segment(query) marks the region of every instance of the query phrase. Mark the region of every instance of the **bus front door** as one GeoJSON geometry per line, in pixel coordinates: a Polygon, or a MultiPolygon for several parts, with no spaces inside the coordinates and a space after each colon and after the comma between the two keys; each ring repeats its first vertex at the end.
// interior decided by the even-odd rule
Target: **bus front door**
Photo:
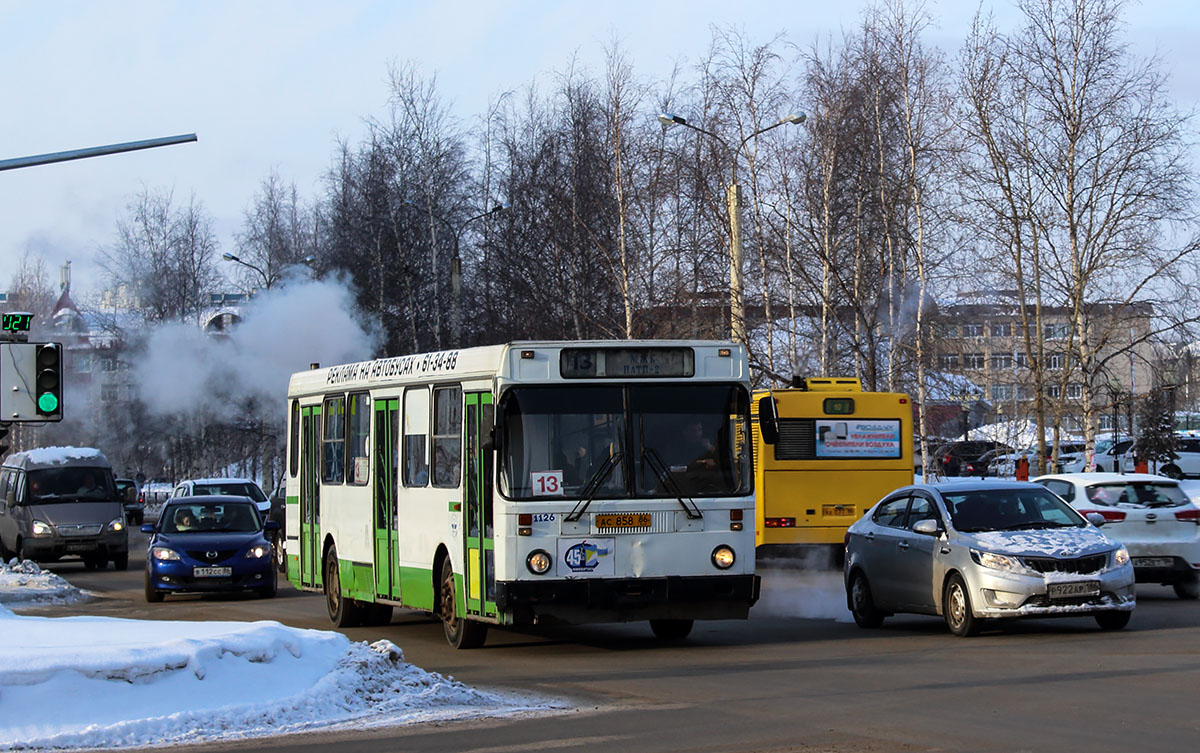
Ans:
{"type": "Polygon", "coordinates": [[[492,617],[497,615],[495,600],[495,552],[493,526],[493,450],[491,433],[494,422],[493,398],[490,392],[467,392],[465,396],[464,426],[466,437],[466,460],[464,464],[465,512],[466,523],[464,527],[465,553],[466,610],[468,614],[492,617]]]}
{"type": "Polygon", "coordinates": [[[301,455],[299,509],[300,515],[300,581],[302,586],[315,587],[321,585],[320,516],[319,484],[318,480],[320,456],[320,406],[309,406],[301,408],[301,455]]]}
{"type": "Polygon", "coordinates": [[[398,399],[381,399],[375,401],[374,453],[375,457],[374,490],[374,545],[375,587],[376,597],[390,599],[400,598],[400,585],[398,577],[398,534],[397,515],[399,403],[398,399]]]}

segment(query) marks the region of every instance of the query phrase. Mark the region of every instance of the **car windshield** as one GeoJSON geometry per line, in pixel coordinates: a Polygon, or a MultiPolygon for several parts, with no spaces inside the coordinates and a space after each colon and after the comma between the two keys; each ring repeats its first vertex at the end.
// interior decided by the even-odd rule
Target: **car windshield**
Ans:
{"type": "Polygon", "coordinates": [[[1040,487],[1016,489],[975,489],[942,493],[956,530],[963,532],[977,532],[1072,527],[1085,527],[1089,524],[1068,505],[1056,496],[1040,487]]]}
{"type": "Polygon", "coordinates": [[[1099,505],[1110,506],[1159,507],[1173,507],[1188,504],[1189,500],[1182,490],[1177,485],[1158,482],[1116,482],[1090,485],[1085,490],[1089,501],[1099,505]]]}
{"type": "Polygon", "coordinates": [[[180,504],[170,505],[161,515],[161,531],[167,533],[255,532],[261,529],[255,506],[245,502],[226,502],[224,503],[180,504]]]}
{"type": "Polygon", "coordinates": [[[90,500],[112,500],[117,498],[111,470],[104,468],[70,467],[32,470],[28,472],[28,488],[30,501],[35,504],[40,504],[59,501],[90,500]]]}
{"type": "Polygon", "coordinates": [[[653,385],[545,387],[517,388],[509,391],[501,402],[501,489],[509,499],[533,499],[551,497],[582,498],[589,485],[594,486],[587,496],[602,499],[705,495],[722,496],[747,494],[751,487],[748,423],[749,402],[746,392],[735,385],[653,385]]]}
{"type": "Polygon", "coordinates": [[[245,496],[259,503],[268,499],[257,484],[246,482],[214,482],[210,483],[194,483],[191,496],[215,495],[220,496],[245,496]]]}

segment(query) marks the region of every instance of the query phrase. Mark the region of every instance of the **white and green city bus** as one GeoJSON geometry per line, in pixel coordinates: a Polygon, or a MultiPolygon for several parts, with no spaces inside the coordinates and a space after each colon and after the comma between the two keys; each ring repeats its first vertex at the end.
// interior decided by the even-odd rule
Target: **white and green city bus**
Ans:
{"type": "Polygon", "coordinates": [[[759,580],[754,571],[754,502],[749,429],[750,388],[745,351],[734,343],[681,341],[586,341],[582,342],[526,342],[380,359],[301,372],[291,376],[288,399],[287,574],[297,589],[324,592],[331,621],[340,626],[387,623],[395,606],[428,611],[441,617],[449,643],[460,649],[482,645],[489,626],[558,621],[571,624],[647,620],[659,638],[686,637],[695,619],[745,618],[758,596],[759,580]]]}

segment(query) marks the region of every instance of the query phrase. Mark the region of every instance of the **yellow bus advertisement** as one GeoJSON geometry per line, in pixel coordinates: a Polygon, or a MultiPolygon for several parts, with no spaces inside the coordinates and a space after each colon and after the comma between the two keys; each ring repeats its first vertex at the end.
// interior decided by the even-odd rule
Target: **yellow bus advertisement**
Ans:
{"type": "Polygon", "coordinates": [[[864,392],[858,379],[807,379],[803,388],[757,391],[753,402],[754,460],[756,493],[756,545],[760,556],[795,554],[805,548],[820,547],[840,551],[847,528],[884,495],[913,481],[912,406],[906,393],[864,392]],[[769,396],[774,399],[779,437],[772,445],[763,441],[758,414],[759,401],[769,396]]]}

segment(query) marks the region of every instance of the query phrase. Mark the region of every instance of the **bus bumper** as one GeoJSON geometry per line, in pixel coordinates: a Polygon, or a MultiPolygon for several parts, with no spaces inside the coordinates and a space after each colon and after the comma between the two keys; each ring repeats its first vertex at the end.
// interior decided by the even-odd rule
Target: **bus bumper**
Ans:
{"type": "Polygon", "coordinates": [[[596,578],[537,581],[501,581],[496,583],[496,604],[500,610],[511,613],[517,622],[530,623],[546,619],[576,624],[654,619],[744,619],[759,596],[761,579],[757,574],[742,575],[644,578],[596,578]]]}

